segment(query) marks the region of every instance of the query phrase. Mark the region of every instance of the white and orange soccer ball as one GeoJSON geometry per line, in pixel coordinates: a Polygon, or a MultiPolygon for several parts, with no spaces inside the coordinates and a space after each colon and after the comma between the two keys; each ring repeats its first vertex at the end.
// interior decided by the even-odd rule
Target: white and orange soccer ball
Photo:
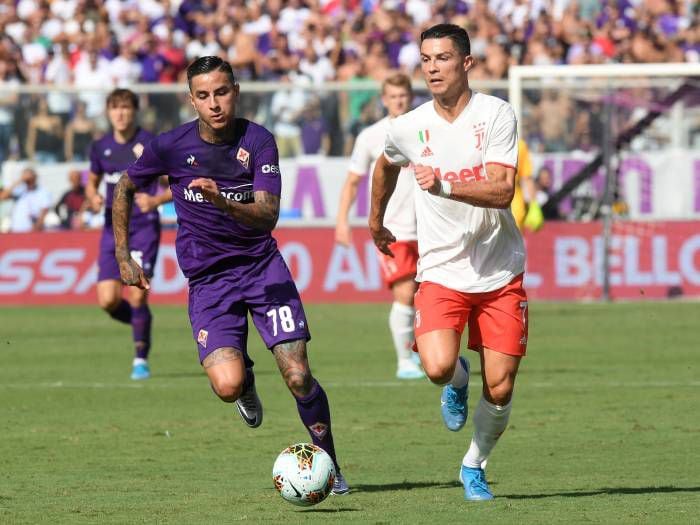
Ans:
{"type": "Polygon", "coordinates": [[[275,488],[286,501],[301,506],[312,506],[324,500],[332,490],[336,474],[332,459],[324,450],[312,444],[304,443],[299,443],[290,446],[281,452],[274,463],[272,475],[275,488]]]}

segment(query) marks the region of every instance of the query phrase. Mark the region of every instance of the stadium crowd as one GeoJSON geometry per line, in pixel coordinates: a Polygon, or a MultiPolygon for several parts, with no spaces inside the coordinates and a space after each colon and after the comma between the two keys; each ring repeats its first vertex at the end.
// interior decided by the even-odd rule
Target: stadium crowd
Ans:
{"type": "MultiPolygon", "coordinates": [[[[377,89],[365,82],[381,82],[391,71],[402,70],[420,84],[420,59],[417,42],[421,31],[434,23],[448,21],[467,28],[477,63],[469,78],[477,80],[505,79],[510,64],[566,64],[700,61],[700,7],[691,0],[315,0],[220,0],[0,0],[0,163],[7,159],[26,159],[39,163],[86,160],[89,143],[107,126],[104,114],[104,89],[138,83],[182,84],[187,63],[202,55],[218,55],[231,62],[240,81],[273,81],[281,87],[269,93],[247,93],[241,97],[241,115],[264,124],[274,132],[283,158],[303,154],[348,155],[358,132],[383,117],[377,89]],[[78,94],[54,91],[44,95],[18,94],[5,88],[20,85],[72,85],[78,94]],[[350,91],[319,92],[317,88],[330,80],[358,86],[350,91]]],[[[535,94],[522,126],[530,150],[550,152],[594,148],[602,135],[599,111],[579,111],[592,108],[590,101],[580,101],[565,90],[548,90],[535,94]]],[[[172,92],[143,95],[142,126],[157,132],[194,118],[185,91],[173,87],[172,92]]]]}

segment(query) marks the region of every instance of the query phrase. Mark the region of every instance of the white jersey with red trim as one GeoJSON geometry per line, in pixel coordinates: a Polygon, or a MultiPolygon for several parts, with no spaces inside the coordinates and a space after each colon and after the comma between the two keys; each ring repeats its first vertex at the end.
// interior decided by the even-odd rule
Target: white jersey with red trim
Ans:
{"type": "MultiPolygon", "coordinates": [[[[525,252],[523,240],[509,209],[483,208],[433,195],[420,189],[416,183],[416,205],[419,258],[417,280],[434,282],[457,291],[475,293],[491,291],[503,287],[524,270],[525,252]]],[[[493,163],[517,167],[518,146],[515,115],[511,105],[498,98],[473,92],[469,103],[452,124],[437,114],[432,100],[390,122],[385,147],[385,156],[392,164],[404,166],[421,164],[432,167],[440,179],[452,182],[474,182],[487,179],[486,164],[493,163]]]]}
{"type": "MultiPolygon", "coordinates": [[[[390,199],[385,214],[384,224],[394,235],[398,241],[415,241],[417,237],[414,189],[417,185],[413,171],[409,169],[402,169],[398,177],[395,190],[390,199]]],[[[386,117],[361,131],[356,140],[351,157],[349,171],[359,175],[368,175],[371,182],[371,177],[376,161],[383,152],[386,135],[389,128],[390,117],[386,117]]]]}

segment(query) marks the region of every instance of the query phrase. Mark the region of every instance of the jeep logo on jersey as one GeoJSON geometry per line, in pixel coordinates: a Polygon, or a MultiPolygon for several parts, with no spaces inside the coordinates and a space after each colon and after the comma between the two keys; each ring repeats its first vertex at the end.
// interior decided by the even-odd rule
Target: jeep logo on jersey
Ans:
{"type": "MultiPolygon", "coordinates": [[[[246,203],[254,201],[254,193],[251,182],[237,186],[231,187],[225,187],[219,188],[219,193],[227,199],[236,202],[246,203]]],[[[199,190],[188,188],[184,188],[184,197],[186,201],[201,203],[207,202],[203,195],[199,190]]]]}
{"type": "Polygon", "coordinates": [[[261,167],[261,172],[264,174],[280,174],[280,170],[278,165],[277,165],[266,164],[261,167]]]}
{"type": "Polygon", "coordinates": [[[453,171],[447,171],[443,174],[441,168],[433,168],[435,174],[438,179],[448,182],[472,182],[486,180],[487,178],[483,171],[483,166],[479,165],[472,168],[462,168],[459,172],[453,171]]]}

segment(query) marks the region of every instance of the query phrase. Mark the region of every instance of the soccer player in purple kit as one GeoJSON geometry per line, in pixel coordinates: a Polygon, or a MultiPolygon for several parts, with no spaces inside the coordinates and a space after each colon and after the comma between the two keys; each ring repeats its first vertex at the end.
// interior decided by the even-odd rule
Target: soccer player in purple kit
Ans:
{"type": "MultiPolygon", "coordinates": [[[[136,116],[138,109],[138,98],[132,91],[125,89],[116,89],[108,95],[106,102],[107,114],[112,130],[90,146],[90,170],[86,191],[86,195],[93,210],[98,211],[105,205],[105,223],[100,242],[98,265],[97,297],[99,305],[115,320],[131,325],[135,355],[132,365],[131,379],[140,380],[150,378],[150,369],[147,361],[151,344],[152,315],[148,305],[148,290],[129,288],[128,301],[123,298],[119,268],[115,255],[114,234],[112,230],[112,205],[114,188],[124,170],[142,154],[145,146],[153,137],[151,133],[138,127],[136,116]],[[98,188],[103,177],[106,184],[106,196],[99,195],[98,188]]],[[[166,197],[156,196],[157,179],[152,184],[142,187],[139,197],[149,195],[150,206],[134,208],[129,232],[132,257],[137,260],[147,276],[152,277],[160,239],[160,226],[159,215],[155,208],[161,201],[165,203],[166,197]]]]}
{"type": "Polygon", "coordinates": [[[189,283],[189,315],[202,366],[207,374],[213,390],[224,402],[235,403],[242,419],[252,429],[262,423],[263,409],[255,388],[254,364],[247,354],[248,312],[266,345],[273,353],[280,371],[297,404],[298,412],[313,442],[332,456],[338,472],[332,494],[346,494],[349,489],[336,461],[328,399],[322,387],[312,375],[307,358],[306,343],[310,338],[306,317],[296,286],[271,234],[279,216],[281,184],[277,147],[273,135],[263,127],[234,115],[239,92],[230,64],[217,57],[200,57],[187,68],[191,102],[200,118],[158,136],[147,145],[142,156],[121,178],[115,190],[113,216],[117,258],[123,283],[145,289],[149,287],[147,275],[130,253],[128,230],[133,197],[138,188],[149,187],[162,172],[168,174],[179,225],[176,242],[178,262],[189,283]]]}

